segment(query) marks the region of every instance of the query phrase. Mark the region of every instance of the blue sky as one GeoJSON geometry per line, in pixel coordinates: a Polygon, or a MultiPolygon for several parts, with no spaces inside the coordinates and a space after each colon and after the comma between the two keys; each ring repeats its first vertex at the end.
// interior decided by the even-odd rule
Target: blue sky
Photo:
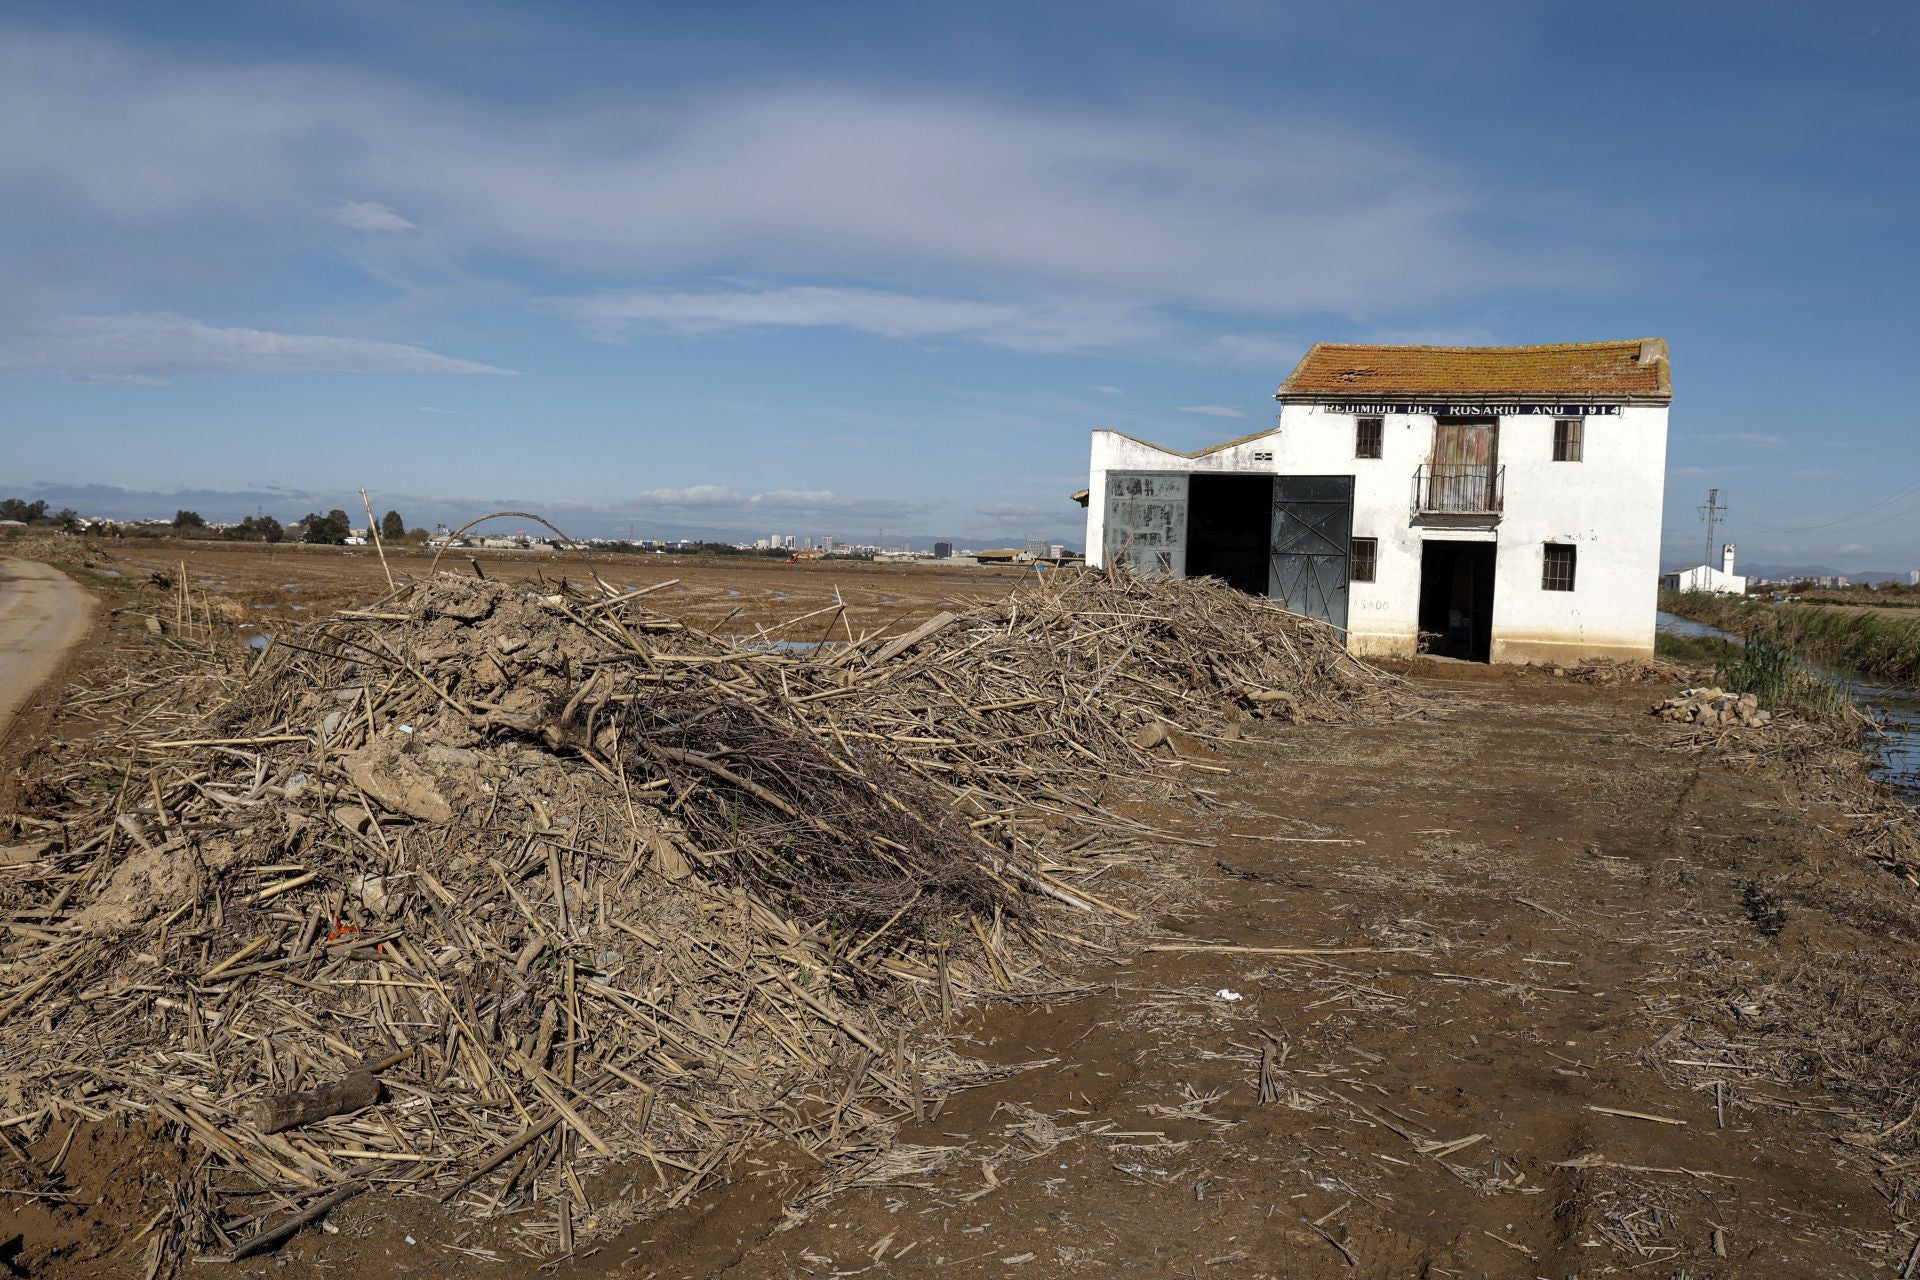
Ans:
{"type": "Polygon", "coordinates": [[[1273,389],[1310,341],[1535,342],[1662,335],[1672,342],[1676,384],[1667,525],[1671,561],[1700,545],[1695,506],[1717,484],[1748,559],[1900,570],[1920,560],[1920,491],[1856,515],[1920,474],[1904,384],[1920,334],[1920,88],[1920,19],[1911,5],[1655,4],[555,5],[324,3],[91,6],[14,0],[0,29],[0,490],[56,493],[114,485],[159,508],[184,489],[210,514],[291,513],[364,484],[420,521],[510,500],[580,528],[1002,541],[1027,532],[1077,542],[1088,430],[1105,425],[1190,448],[1268,423],[1273,389]]]}

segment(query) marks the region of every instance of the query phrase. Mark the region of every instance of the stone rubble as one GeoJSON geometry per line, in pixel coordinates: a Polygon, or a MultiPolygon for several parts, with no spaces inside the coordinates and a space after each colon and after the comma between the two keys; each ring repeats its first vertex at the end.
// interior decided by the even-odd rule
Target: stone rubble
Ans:
{"type": "Polygon", "coordinates": [[[1762,727],[1771,723],[1773,712],[1760,708],[1756,695],[1750,693],[1734,694],[1716,686],[1688,689],[1653,706],[1652,713],[1664,720],[1710,727],[1762,727]]]}

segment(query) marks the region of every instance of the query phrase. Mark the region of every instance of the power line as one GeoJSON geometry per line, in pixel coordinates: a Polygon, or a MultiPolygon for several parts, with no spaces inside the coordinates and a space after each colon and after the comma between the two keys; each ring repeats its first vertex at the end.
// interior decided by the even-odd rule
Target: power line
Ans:
{"type": "Polygon", "coordinates": [[[1891,504],[1920,493],[1920,478],[1916,478],[1887,496],[1854,511],[1829,521],[1801,526],[1779,526],[1756,521],[1751,522],[1755,527],[1776,532],[1807,532],[1833,528],[1853,521],[1891,504]]]}

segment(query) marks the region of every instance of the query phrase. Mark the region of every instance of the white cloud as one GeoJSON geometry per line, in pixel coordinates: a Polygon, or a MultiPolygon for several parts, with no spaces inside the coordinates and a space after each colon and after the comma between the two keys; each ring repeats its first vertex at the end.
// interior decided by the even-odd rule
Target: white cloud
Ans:
{"type": "Polygon", "coordinates": [[[635,496],[638,504],[681,507],[728,506],[737,505],[747,501],[745,496],[725,486],[706,484],[680,488],[666,487],[645,490],[635,496]]]}
{"type": "Polygon", "coordinates": [[[1669,478],[1687,478],[1714,477],[1747,472],[1753,469],[1751,465],[1736,465],[1719,464],[1708,466],[1669,466],[1666,473],[1669,478]]]}
{"type": "Polygon", "coordinates": [[[974,508],[974,514],[994,520],[1004,531],[1065,525],[1076,526],[1083,522],[1077,505],[1062,495],[1060,500],[1051,502],[1015,502],[1003,500],[974,508]]]}
{"type": "Polygon", "coordinates": [[[1124,396],[1124,391],[1121,387],[1105,384],[1092,384],[1089,389],[1100,395],[1112,398],[1120,398],[1124,396]]]}
{"type": "MultiPolygon", "coordinates": [[[[887,280],[924,297],[920,310],[876,316],[844,298],[841,326],[906,338],[992,333],[1025,350],[1113,340],[1091,312],[1112,302],[1070,307],[1070,327],[1023,302],[1003,317],[951,296],[1125,299],[1124,309],[1160,308],[1290,315],[1329,310],[1345,315],[1512,288],[1538,289],[1614,279],[1621,254],[1593,261],[1546,194],[1499,187],[1383,137],[1316,117],[1285,125],[1254,115],[1096,115],[908,91],[785,86],[686,98],[632,88],[621,98],[501,104],[317,64],[208,64],[88,38],[10,30],[0,40],[0,117],[36,126],[0,131],[0,187],[29,194],[36,215],[275,236],[322,208],[378,231],[420,221],[449,252],[495,261],[516,257],[603,281],[744,272],[763,280],[887,280]],[[377,190],[395,204],[336,203],[341,190],[377,190]]],[[[1271,366],[1243,334],[1207,352],[1168,347],[1177,357],[1271,366]]],[[[652,323],[719,324],[710,304],[642,318],[652,323]]],[[[1588,205],[1595,224],[1609,224],[1609,209],[1588,205]]]]}
{"type": "Polygon", "coordinates": [[[183,316],[164,313],[64,317],[36,328],[0,333],[0,372],[56,372],[80,380],[152,385],[166,375],[201,373],[258,373],[333,372],[499,374],[507,370],[442,355],[419,345],[366,339],[283,333],[247,328],[214,327],[183,316]]]}
{"type": "Polygon", "coordinates": [[[751,501],[757,505],[790,509],[819,510],[850,505],[850,500],[841,497],[831,490],[794,490],[783,489],[753,495],[751,501]]]}
{"type": "Polygon", "coordinates": [[[616,342],[636,328],[679,333],[712,333],[745,328],[838,328],[885,338],[924,341],[968,341],[1026,351],[1058,351],[1115,348],[1143,343],[1159,329],[1130,306],[1087,301],[1027,303],[990,302],[847,287],[794,286],[781,288],[666,292],[637,291],[540,300],[538,309],[571,320],[592,337],[616,342]]]}
{"type": "Polygon", "coordinates": [[[417,229],[415,224],[386,205],[372,202],[347,202],[337,209],[334,216],[335,221],[342,225],[359,230],[378,232],[408,231],[417,229]]]}
{"type": "Polygon", "coordinates": [[[629,505],[639,513],[661,512],[679,518],[729,524],[733,529],[760,529],[769,522],[828,519],[853,525],[873,521],[892,521],[921,513],[928,508],[926,502],[886,497],[850,497],[829,489],[779,489],[747,493],[719,484],[699,484],[682,487],[659,487],[636,494],[629,505]]]}
{"type": "Polygon", "coordinates": [[[1465,327],[1432,327],[1379,329],[1367,334],[1363,341],[1388,345],[1439,346],[1461,346],[1486,345],[1494,341],[1494,335],[1482,326],[1465,327]]]}
{"type": "Polygon", "coordinates": [[[1248,416],[1244,411],[1230,406],[1218,405],[1192,405],[1179,407],[1177,411],[1186,414],[1232,419],[1243,419],[1248,416]]]}
{"type": "Polygon", "coordinates": [[[1869,545],[1856,543],[1845,543],[1835,548],[1836,552],[1844,554],[1860,553],[1872,550],[1869,545]]]}
{"type": "Polygon", "coordinates": [[[1284,374],[1292,369],[1306,349],[1306,344],[1277,334],[1251,333],[1229,333],[1214,337],[1192,353],[1192,358],[1199,363],[1229,367],[1278,371],[1273,380],[1277,383],[1284,374]]]}
{"type": "MultiPolygon", "coordinates": [[[[90,372],[71,372],[67,375],[71,381],[99,385],[141,387],[155,387],[171,385],[166,379],[143,374],[90,372]]],[[[0,368],[4,368],[4,355],[0,353],[0,368]]]]}
{"type": "Polygon", "coordinates": [[[1784,437],[1771,434],[1744,432],[1722,432],[1702,435],[1694,437],[1710,443],[1725,444],[1766,449],[1779,449],[1785,447],[1787,442],[1784,437]]]}

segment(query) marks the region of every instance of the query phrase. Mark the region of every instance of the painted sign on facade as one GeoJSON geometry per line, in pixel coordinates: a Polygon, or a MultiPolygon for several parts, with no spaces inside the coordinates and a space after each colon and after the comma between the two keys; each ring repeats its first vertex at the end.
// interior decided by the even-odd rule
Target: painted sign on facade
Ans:
{"type": "Polygon", "coordinates": [[[1621,406],[1616,404],[1480,402],[1427,402],[1370,401],[1366,402],[1332,402],[1321,406],[1327,412],[1368,416],[1401,415],[1430,416],[1521,416],[1532,415],[1564,417],[1612,416],[1620,414],[1621,406]]]}

